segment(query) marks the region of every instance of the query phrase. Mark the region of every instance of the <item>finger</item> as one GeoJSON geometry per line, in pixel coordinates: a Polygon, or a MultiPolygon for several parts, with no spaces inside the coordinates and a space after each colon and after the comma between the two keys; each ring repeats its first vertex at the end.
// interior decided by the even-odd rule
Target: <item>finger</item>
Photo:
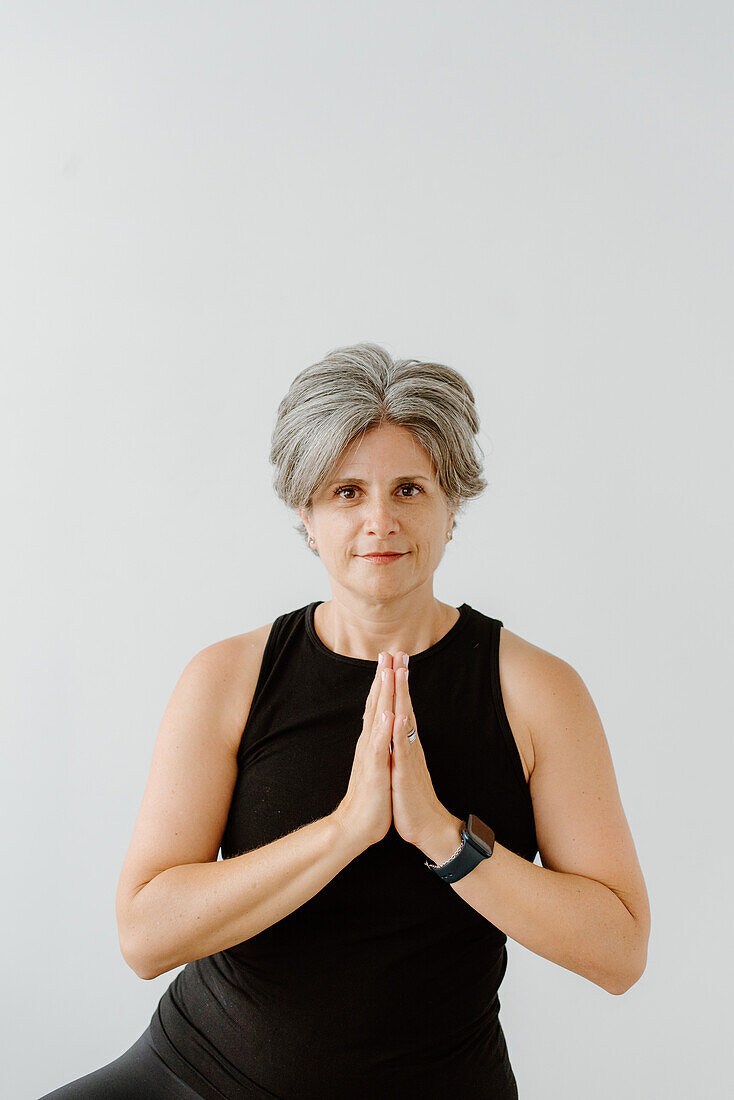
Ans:
{"type": "Polygon", "coordinates": [[[395,673],[395,689],[396,713],[404,714],[409,717],[412,717],[412,707],[408,685],[408,669],[402,663],[402,654],[398,654],[399,662],[396,666],[395,673]]]}
{"type": "Polygon", "coordinates": [[[395,674],[395,711],[396,715],[393,732],[393,736],[397,738],[401,744],[410,745],[406,740],[408,732],[416,728],[416,722],[409,691],[408,684],[407,669],[399,668],[395,674]]]}
{"type": "Polygon", "coordinates": [[[363,719],[365,726],[371,728],[381,722],[381,713],[383,709],[393,709],[392,691],[385,692],[385,685],[382,679],[382,670],[389,667],[391,655],[386,652],[380,655],[371,687],[367,699],[363,719]]]}
{"type": "Polygon", "coordinates": [[[412,709],[408,685],[408,670],[403,668],[399,668],[394,672],[395,682],[395,691],[396,713],[403,714],[407,716],[411,716],[412,709]]]}
{"type": "Polygon", "coordinates": [[[376,699],[381,688],[381,673],[382,669],[385,665],[383,654],[379,654],[375,672],[368,697],[368,699],[376,699]]]}
{"type": "Polygon", "coordinates": [[[394,672],[392,668],[384,668],[381,673],[381,688],[378,700],[377,709],[377,715],[381,719],[384,711],[393,716],[395,707],[394,692],[394,672]]]}
{"type": "Polygon", "coordinates": [[[376,666],[375,673],[371,686],[368,698],[376,699],[382,687],[382,682],[381,673],[383,668],[391,667],[391,655],[387,652],[381,652],[378,657],[378,661],[376,666]]]}

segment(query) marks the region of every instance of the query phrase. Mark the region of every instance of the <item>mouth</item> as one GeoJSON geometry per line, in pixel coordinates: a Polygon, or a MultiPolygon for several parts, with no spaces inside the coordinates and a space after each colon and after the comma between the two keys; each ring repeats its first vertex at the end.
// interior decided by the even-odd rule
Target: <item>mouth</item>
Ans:
{"type": "Polygon", "coordinates": [[[378,564],[387,564],[397,560],[405,555],[402,553],[384,553],[382,554],[378,554],[360,555],[364,560],[378,564]]]}

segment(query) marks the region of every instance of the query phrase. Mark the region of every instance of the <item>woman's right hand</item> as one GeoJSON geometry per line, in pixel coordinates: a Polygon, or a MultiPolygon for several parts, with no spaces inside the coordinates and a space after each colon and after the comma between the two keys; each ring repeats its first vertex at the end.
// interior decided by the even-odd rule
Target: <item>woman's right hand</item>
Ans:
{"type": "Polygon", "coordinates": [[[362,732],[357,742],[347,792],[332,815],[361,851],[385,838],[392,821],[391,774],[390,749],[394,718],[394,672],[392,668],[392,655],[387,651],[383,656],[383,663],[378,665],[365,707],[362,732]],[[387,720],[383,720],[382,713],[387,711],[387,720]],[[382,679],[382,673],[386,668],[388,674],[382,679]]]}

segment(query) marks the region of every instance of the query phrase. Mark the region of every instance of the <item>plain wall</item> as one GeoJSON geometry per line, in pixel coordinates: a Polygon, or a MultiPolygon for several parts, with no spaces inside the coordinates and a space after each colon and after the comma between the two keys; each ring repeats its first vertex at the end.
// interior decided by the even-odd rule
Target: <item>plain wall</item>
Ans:
{"type": "Polygon", "coordinates": [[[465,601],[573,665],[584,678],[602,718],[650,897],[653,923],[646,974],[621,998],[510,941],[501,1016],[522,1099],[720,1096],[728,1083],[729,998],[722,974],[730,954],[731,593],[732,9],[723,3],[263,2],[149,3],[4,3],[0,9],[0,302],[3,642],[3,1095],[28,1100],[113,1060],[139,1036],[176,971],[141,982],[120,955],[113,903],[146,780],[158,724],[180,672],[197,650],[330,593],[327,574],[293,531],[297,520],[273,495],[267,454],[277,405],[296,373],[338,345],[374,340],[396,356],[444,361],[463,373],[476,392],[489,489],[466,510],[434,580],[436,597],[455,606],[465,601]]]}

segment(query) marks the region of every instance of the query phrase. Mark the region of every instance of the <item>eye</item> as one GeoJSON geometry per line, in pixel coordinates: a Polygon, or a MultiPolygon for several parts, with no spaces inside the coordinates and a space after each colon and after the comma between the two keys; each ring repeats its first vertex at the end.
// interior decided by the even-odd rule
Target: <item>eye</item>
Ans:
{"type": "Polygon", "coordinates": [[[414,483],[406,483],[400,486],[400,489],[407,488],[413,488],[417,489],[419,493],[423,492],[422,488],[414,483]]]}
{"type": "MultiPolygon", "coordinates": [[[[355,492],[358,488],[357,486],[349,485],[344,485],[337,488],[334,493],[334,496],[339,496],[345,492],[355,492]]],[[[401,490],[405,488],[417,489],[418,493],[422,493],[423,489],[415,483],[404,483],[398,488],[401,490]]],[[[413,495],[407,496],[401,493],[402,499],[412,499],[413,495]]],[[[351,497],[341,497],[345,500],[352,500],[355,498],[351,497]]]]}

